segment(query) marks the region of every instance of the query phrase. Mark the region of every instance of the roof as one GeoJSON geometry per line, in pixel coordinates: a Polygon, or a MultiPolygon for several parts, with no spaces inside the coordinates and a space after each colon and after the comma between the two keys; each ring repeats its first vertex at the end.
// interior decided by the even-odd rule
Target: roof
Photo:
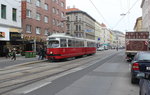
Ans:
{"type": "Polygon", "coordinates": [[[103,22],[101,25],[102,27],[106,27],[106,26],[103,22]]]}
{"type": "Polygon", "coordinates": [[[80,10],[76,8],[68,8],[70,9],[66,9],[66,15],[67,15],[75,13],[81,13],[87,16],[93,20],[93,21],[97,21],[95,19],[85,12],[80,10]]]}
{"type": "Polygon", "coordinates": [[[81,11],[77,8],[70,8],[65,10],[67,11],[65,12],[76,11],[81,11]]]}
{"type": "Polygon", "coordinates": [[[49,36],[48,36],[47,40],[50,38],[67,38],[80,40],[84,40],[88,41],[95,42],[95,40],[82,38],[74,37],[67,35],[64,33],[55,33],[53,34],[49,36]]]}

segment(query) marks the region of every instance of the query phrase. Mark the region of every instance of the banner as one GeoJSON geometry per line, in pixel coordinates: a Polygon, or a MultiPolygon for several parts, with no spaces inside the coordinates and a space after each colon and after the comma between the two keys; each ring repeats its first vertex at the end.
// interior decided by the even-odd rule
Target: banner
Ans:
{"type": "Polygon", "coordinates": [[[0,32],[0,36],[1,38],[5,38],[5,32],[0,32]]]}

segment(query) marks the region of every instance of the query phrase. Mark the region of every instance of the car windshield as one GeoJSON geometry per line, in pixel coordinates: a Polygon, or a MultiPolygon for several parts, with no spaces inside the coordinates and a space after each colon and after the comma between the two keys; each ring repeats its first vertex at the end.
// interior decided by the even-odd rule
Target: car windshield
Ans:
{"type": "Polygon", "coordinates": [[[55,48],[59,47],[59,41],[57,40],[52,40],[48,42],[48,48],[55,48]]]}
{"type": "Polygon", "coordinates": [[[150,53],[143,53],[139,56],[139,60],[145,60],[150,61],[150,53]]]}

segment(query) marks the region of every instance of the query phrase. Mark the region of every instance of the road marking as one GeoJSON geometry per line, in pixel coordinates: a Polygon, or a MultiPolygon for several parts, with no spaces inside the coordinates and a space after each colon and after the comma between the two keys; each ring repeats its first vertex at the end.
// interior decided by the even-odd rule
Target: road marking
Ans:
{"type": "Polygon", "coordinates": [[[30,90],[24,91],[23,94],[26,94],[38,89],[47,85],[53,82],[47,82],[45,83],[33,88],[30,88],[30,90]]]}

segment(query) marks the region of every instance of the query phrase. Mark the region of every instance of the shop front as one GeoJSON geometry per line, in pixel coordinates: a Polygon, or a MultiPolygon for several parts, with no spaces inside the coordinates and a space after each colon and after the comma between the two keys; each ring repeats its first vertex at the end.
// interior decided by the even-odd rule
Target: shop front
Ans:
{"type": "Polygon", "coordinates": [[[22,52],[24,48],[23,43],[23,41],[21,37],[21,33],[15,32],[10,32],[10,46],[8,46],[11,51],[14,47],[17,51],[17,54],[20,55],[21,55],[22,52]]]}
{"type": "Polygon", "coordinates": [[[8,43],[10,39],[9,38],[10,34],[9,36],[9,29],[7,28],[0,27],[0,57],[5,56],[5,47],[8,43]]]}
{"type": "Polygon", "coordinates": [[[43,48],[45,44],[46,40],[44,40],[40,37],[27,35],[24,35],[23,37],[23,41],[25,45],[25,47],[24,45],[25,51],[34,51],[38,52],[39,48],[42,47],[43,48]]]}

